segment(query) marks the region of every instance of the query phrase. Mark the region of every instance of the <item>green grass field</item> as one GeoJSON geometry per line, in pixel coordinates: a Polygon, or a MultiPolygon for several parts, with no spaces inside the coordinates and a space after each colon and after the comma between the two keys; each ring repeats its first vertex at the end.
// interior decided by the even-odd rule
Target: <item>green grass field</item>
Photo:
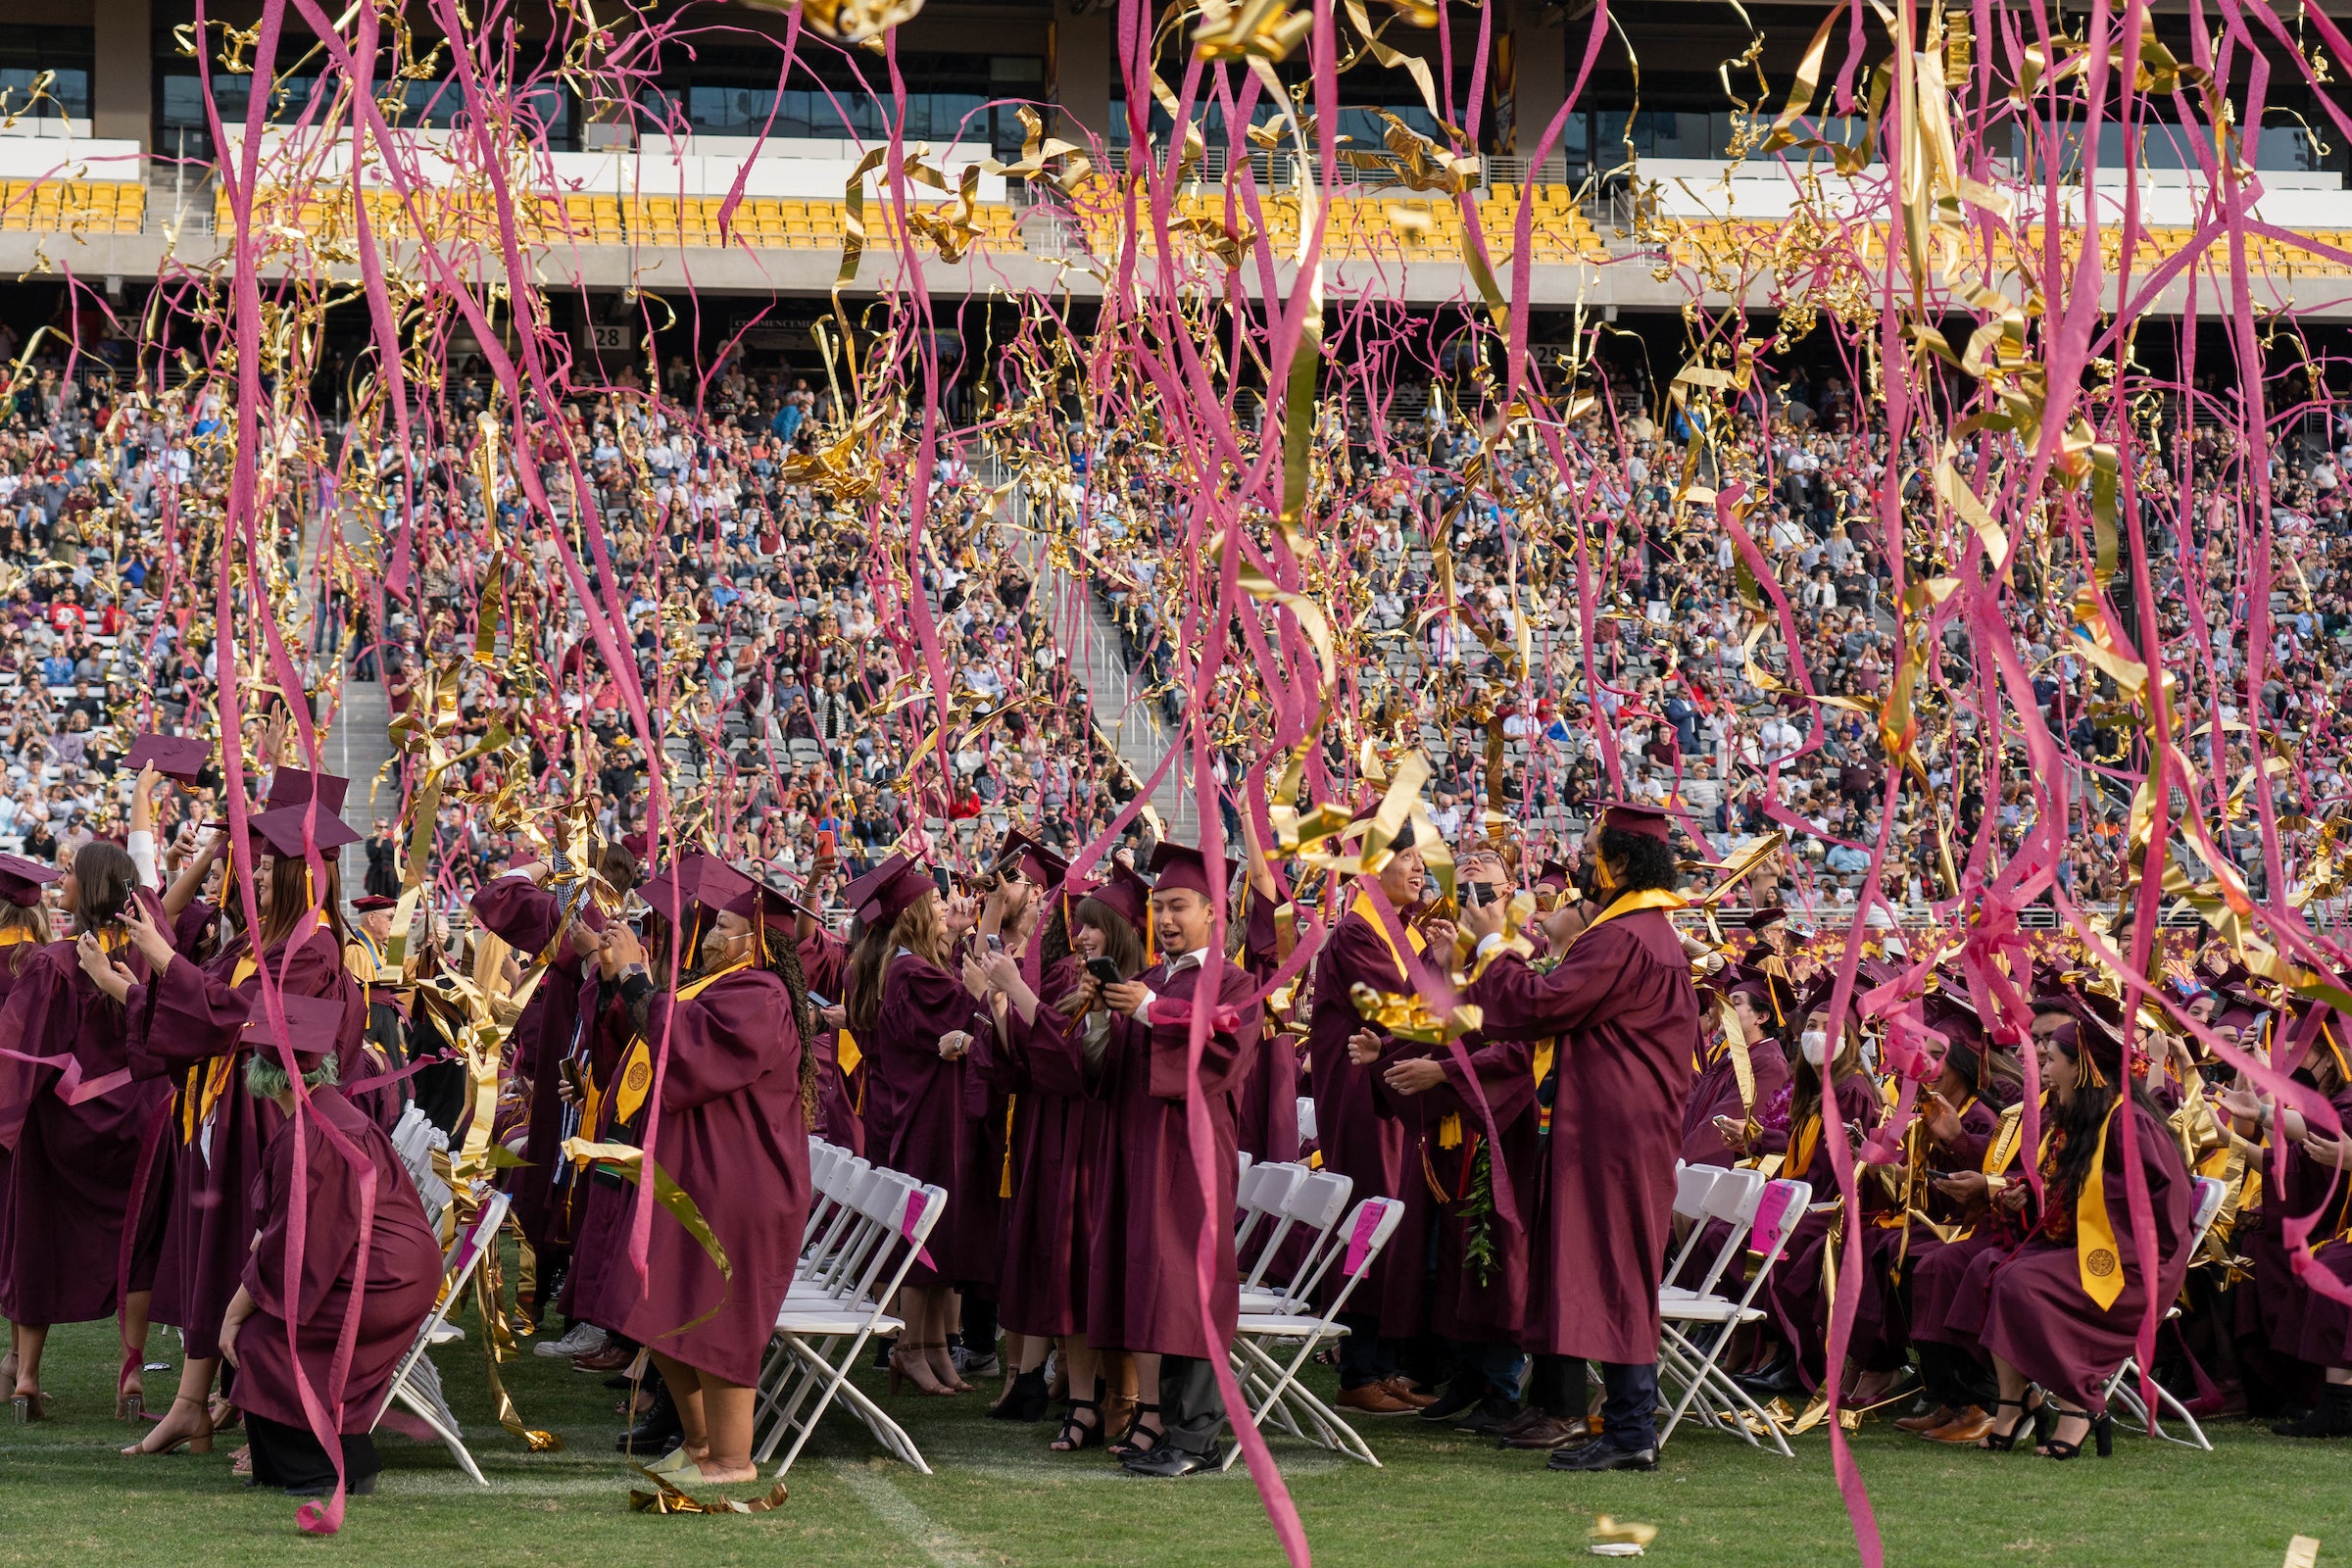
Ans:
{"type": "MultiPolygon", "coordinates": [[[[132,1432],[111,1420],[112,1325],[58,1330],[46,1376],[59,1404],[52,1423],[0,1430],[0,1563],[199,1564],[203,1568],[322,1562],[635,1568],[833,1562],[864,1568],[970,1568],[984,1564],[1276,1563],[1274,1538],[1246,1473],[1168,1484],[1124,1477],[1100,1454],[1050,1455],[1049,1430],[982,1420],[982,1396],[889,1401],[938,1472],[929,1478],[878,1457],[861,1426],[833,1415],[790,1477],[790,1501],[764,1517],[662,1517],[628,1512],[629,1473],[612,1450],[618,1396],[561,1362],[528,1356],[506,1370],[526,1420],[560,1433],[565,1451],[527,1455],[491,1421],[470,1341],[436,1354],[490,1488],[472,1486],[440,1448],[384,1436],[385,1476],[377,1495],[354,1500],[342,1535],[326,1541],[300,1536],[288,1498],[248,1492],[228,1475],[228,1442],[212,1456],[126,1460],[113,1452],[132,1432]]],[[[1585,1561],[1585,1533],[1595,1510],[1659,1526],[1648,1559],[1662,1564],[1804,1565],[1854,1560],[1853,1538],[1831,1477],[1827,1437],[1808,1434],[1793,1464],[1710,1433],[1679,1434],[1658,1473],[1584,1478],[1545,1473],[1540,1460],[1420,1428],[1410,1418],[1371,1423],[1379,1471],[1285,1441],[1275,1445],[1319,1564],[1517,1565],[1585,1561]]],[[[1893,1564],[2029,1564],[2277,1568],[2293,1534],[2319,1537],[2323,1563],[2352,1557],[2352,1445],[2293,1443],[2244,1423],[2219,1426],[2213,1454],[2121,1437],[2117,1458],[2059,1465],[2031,1456],[1938,1450],[1872,1422],[1855,1445],[1893,1564]]]]}

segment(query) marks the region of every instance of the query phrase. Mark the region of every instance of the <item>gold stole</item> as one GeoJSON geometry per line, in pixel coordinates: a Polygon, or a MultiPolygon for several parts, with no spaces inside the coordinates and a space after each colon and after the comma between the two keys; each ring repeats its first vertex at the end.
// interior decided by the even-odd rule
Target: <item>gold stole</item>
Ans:
{"type": "MultiPolygon", "coordinates": [[[[233,1051],[189,1067],[182,1097],[182,1144],[194,1144],[202,1127],[210,1121],[219,1102],[232,1084],[240,1051],[233,1051]]],[[[231,990],[240,989],[258,973],[258,960],[249,946],[232,970],[231,990]]]]}
{"type": "MultiPolygon", "coordinates": [[[[612,1124],[619,1125],[631,1122],[643,1105],[652,1086],[653,1074],[648,1044],[641,1035],[632,1039],[614,1083],[612,1124]]],[[[694,999],[715,982],[750,966],[749,956],[681,987],[675,995],[675,1001],[682,1004],[694,999]]]]}
{"type": "Polygon", "coordinates": [[[1806,1175],[1818,1145],[1824,1123],[1823,1117],[1816,1111],[1792,1135],[1788,1158],[1784,1163],[1781,1174],[1790,1179],[1801,1179],[1806,1175]]]}
{"type": "Polygon", "coordinates": [[[2086,1294],[2103,1309],[2110,1308],[2121,1295],[2125,1284],[2104,1193],[2104,1162],[2109,1129],[2128,1101],[2128,1094],[2120,1096],[2099,1129],[2097,1142],[2076,1204],[2076,1238],[2080,1280],[2086,1294]]]}

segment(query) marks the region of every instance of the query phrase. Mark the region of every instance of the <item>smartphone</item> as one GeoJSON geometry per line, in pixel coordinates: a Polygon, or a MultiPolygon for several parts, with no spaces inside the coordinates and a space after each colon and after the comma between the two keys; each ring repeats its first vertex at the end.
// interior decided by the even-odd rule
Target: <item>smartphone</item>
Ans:
{"type": "Polygon", "coordinates": [[[984,939],[988,952],[1001,954],[1004,950],[1004,943],[1000,934],[992,932],[986,934],[984,939]]]}
{"type": "Polygon", "coordinates": [[[834,1005],[828,999],[813,991],[808,991],[807,996],[811,1008],[822,1009],[834,1005]]]}
{"type": "Polygon", "coordinates": [[[1466,907],[1483,907],[1494,901],[1495,893],[1489,884],[1474,879],[1459,884],[1460,902],[1466,907]]]}
{"type": "Polygon", "coordinates": [[[820,863],[837,858],[837,845],[835,831],[828,829],[818,831],[815,838],[814,859],[820,863]]]}
{"type": "Polygon", "coordinates": [[[1088,960],[1086,967],[1088,974],[1105,986],[1123,982],[1115,962],[1106,957],[1098,956],[1088,960]]]}
{"type": "Polygon", "coordinates": [[[953,897],[949,873],[945,868],[934,866],[931,871],[938,893],[944,898],[953,897]]]}

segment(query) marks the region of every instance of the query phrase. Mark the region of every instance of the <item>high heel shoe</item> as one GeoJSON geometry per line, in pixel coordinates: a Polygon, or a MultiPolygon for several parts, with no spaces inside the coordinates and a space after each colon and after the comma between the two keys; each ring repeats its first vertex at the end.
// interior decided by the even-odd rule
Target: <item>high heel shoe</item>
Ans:
{"type": "Polygon", "coordinates": [[[956,1392],[953,1388],[941,1386],[926,1358],[926,1352],[942,1346],[910,1344],[902,1340],[891,1351],[889,1361],[889,1393],[895,1396],[900,1391],[902,1380],[912,1383],[917,1393],[933,1396],[946,1396],[956,1392]]]}
{"type": "MultiPolygon", "coordinates": [[[[157,1434],[151,1432],[140,1443],[121,1450],[123,1456],[158,1456],[184,1451],[196,1455],[208,1455],[213,1451],[214,1434],[208,1422],[207,1428],[199,1432],[185,1434],[161,1446],[148,1446],[157,1434]]],[[[203,1401],[184,1396],[174,1396],[172,1410],[184,1403],[204,1409],[203,1401]]],[[[171,1413],[169,1409],[163,1419],[168,1420],[171,1413]]]]}
{"type": "Polygon", "coordinates": [[[1159,1421],[1161,1406],[1157,1403],[1139,1402],[1136,1407],[1135,1419],[1119,1441],[1110,1445],[1107,1451],[1113,1457],[1123,1460],[1131,1456],[1141,1456],[1157,1448],[1164,1442],[1165,1432],[1159,1421]],[[1147,1416],[1152,1418],[1153,1431],[1149,1434],[1148,1441],[1137,1441],[1147,1416]]]}
{"type": "Polygon", "coordinates": [[[1988,1451],[2006,1452],[2014,1450],[2018,1443],[2030,1428],[2038,1428],[2042,1404],[2014,1399],[1997,1399],[1994,1408],[1995,1427],[1980,1440],[1980,1447],[1988,1451]],[[2005,1428],[1999,1425],[1999,1410],[2016,1407],[2022,1414],[2005,1428]]]}
{"type": "MultiPolygon", "coordinates": [[[[2102,1458],[2113,1457],[2113,1424],[2111,1414],[2103,1412],[2094,1418],[2085,1411],[2060,1411],[2058,1420],[2081,1417],[2087,1421],[2086,1440],[2094,1442],[2096,1454],[2102,1458]]],[[[2082,1446],[2081,1442],[2070,1443],[2058,1439],[2053,1435],[2039,1447],[2043,1457],[2059,1461],[2071,1460],[2080,1456],[2082,1446]]]]}
{"type": "Polygon", "coordinates": [[[115,1417],[119,1421],[141,1419],[144,1414],[143,1382],[143,1352],[126,1352],[119,1374],[115,1417]]]}
{"type": "Polygon", "coordinates": [[[1074,1452],[1083,1450],[1102,1443],[1104,1436],[1102,1402],[1104,1385],[1100,1377],[1096,1380],[1094,1398],[1072,1399],[1060,1431],[1049,1446],[1054,1452],[1074,1452]],[[1093,1422],[1082,1421],[1079,1417],[1080,1411],[1092,1411],[1095,1417],[1093,1422]]]}
{"type": "Polygon", "coordinates": [[[1034,1422],[1043,1418],[1049,1406],[1046,1377],[1042,1366],[1016,1375],[1003,1398],[986,1412],[990,1418],[1005,1421],[1034,1422]]]}

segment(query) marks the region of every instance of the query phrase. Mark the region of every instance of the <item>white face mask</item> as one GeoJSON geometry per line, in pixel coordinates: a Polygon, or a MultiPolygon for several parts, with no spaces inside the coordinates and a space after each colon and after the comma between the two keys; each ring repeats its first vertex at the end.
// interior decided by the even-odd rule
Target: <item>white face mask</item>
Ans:
{"type": "Polygon", "coordinates": [[[1828,1058],[1828,1038],[1825,1031],[1809,1029],[1800,1034],[1800,1049],[1804,1061],[1816,1067],[1826,1066],[1828,1058]]]}

